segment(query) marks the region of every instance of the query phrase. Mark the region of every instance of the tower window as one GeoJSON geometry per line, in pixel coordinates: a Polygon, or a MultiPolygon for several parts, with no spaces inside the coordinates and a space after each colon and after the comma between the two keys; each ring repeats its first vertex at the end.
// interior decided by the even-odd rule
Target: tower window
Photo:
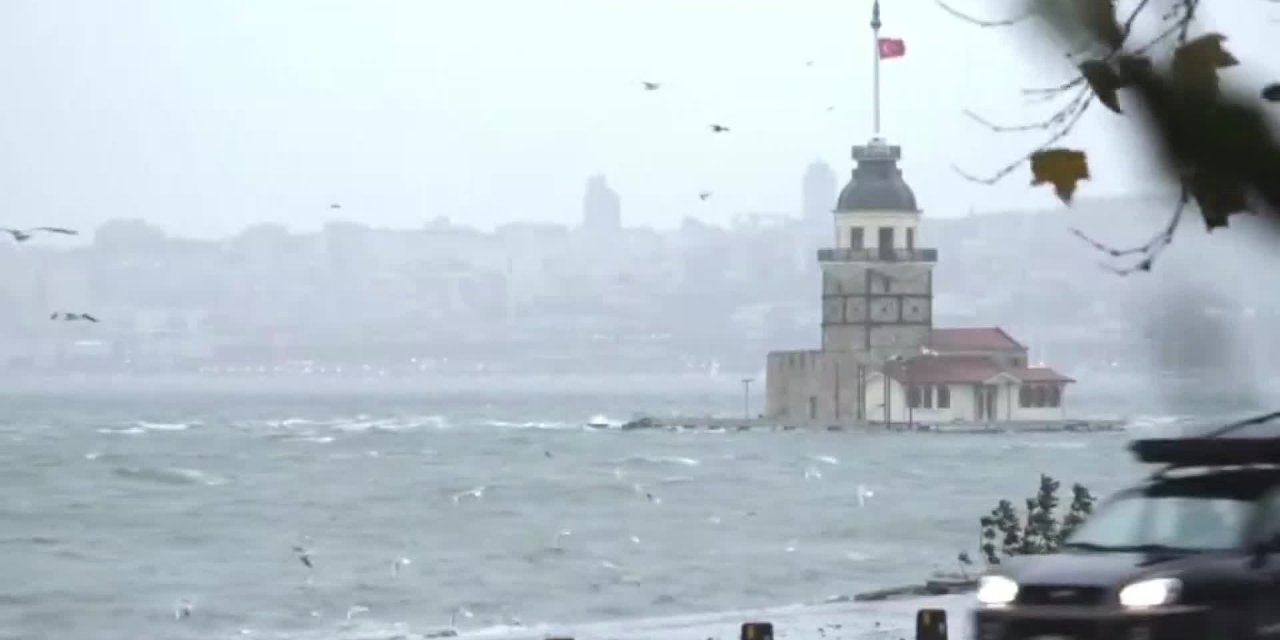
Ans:
{"type": "Polygon", "coordinates": [[[849,245],[851,250],[863,250],[865,246],[864,229],[860,227],[854,227],[849,229],[849,245]]]}

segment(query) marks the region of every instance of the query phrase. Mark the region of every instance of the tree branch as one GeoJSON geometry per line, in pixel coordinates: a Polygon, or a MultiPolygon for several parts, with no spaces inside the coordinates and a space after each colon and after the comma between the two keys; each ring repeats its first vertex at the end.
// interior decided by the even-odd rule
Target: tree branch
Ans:
{"type": "Polygon", "coordinates": [[[1189,199],[1188,189],[1183,185],[1176,205],[1168,222],[1164,228],[1144,244],[1126,249],[1116,249],[1091,238],[1076,228],[1069,229],[1073,234],[1098,250],[1114,258],[1141,254],[1142,258],[1130,266],[1121,268],[1106,264],[1100,266],[1122,277],[1138,271],[1150,271],[1159,255],[1171,244],[1189,199]]]}
{"type": "Polygon", "coordinates": [[[1057,124],[1062,126],[1042,143],[1033,149],[989,176],[984,178],[973,175],[955,165],[951,166],[961,177],[974,182],[989,185],[995,184],[1028,161],[1033,153],[1046,149],[1066,136],[1075,127],[1095,97],[1087,87],[1083,87],[1066,106],[1044,121],[1023,127],[999,128],[972,114],[971,117],[998,132],[1014,131],[1045,130],[1053,129],[1057,124]]]}
{"type": "Polygon", "coordinates": [[[1022,15],[1007,19],[991,20],[985,20],[971,16],[952,7],[942,0],[934,0],[937,5],[952,16],[975,25],[986,28],[993,27],[1002,27],[1015,25],[1031,17],[1032,13],[1030,10],[1022,15]]]}

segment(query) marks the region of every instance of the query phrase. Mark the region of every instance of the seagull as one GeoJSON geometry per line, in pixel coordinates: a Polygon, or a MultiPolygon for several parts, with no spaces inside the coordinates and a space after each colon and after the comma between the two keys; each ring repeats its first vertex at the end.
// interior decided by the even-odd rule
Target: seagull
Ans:
{"type": "Polygon", "coordinates": [[[960,551],[957,557],[957,561],[960,563],[961,573],[966,579],[968,578],[965,566],[971,566],[974,564],[966,551],[960,551]]]}
{"type": "Polygon", "coordinates": [[[710,124],[709,127],[713,133],[719,133],[728,132],[731,130],[726,126],[718,124],[710,124]]]}
{"type": "Polygon", "coordinates": [[[392,568],[392,572],[393,576],[397,576],[402,568],[411,564],[412,560],[406,557],[400,557],[393,561],[392,568]]]}
{"type": "Polygon", "coordinates": [[[712,193],[708,191],[703,191],[698,194],[698,196],[701,200],[705,201],[711,197],[712,193]]]}
{"type": "Polygon", "coordinates": [[[657,90],[661,87],[661,83],[645,81],[646,82],[641,83],[646,91],[653,91],[657,90]]]}
{"type": "Polygon", "coordinates": [[[856,489],[856,493],[859,506],[861,507],[865,506],[866,499],[874,496],[874,492],[863,485],[858,485],[856,489]]]}
{"type": "Polygon", "coordinates": [[[456,616],[459,614],[466,618],[472,618],[474,614],[464,607],[459,607],[455,612],[450,614],[450,628],[456,628],[456,616]]]}
{"type": "Polygon", "coordinates": [[[298,559],[303,565],[309,569],[314,568],[310,556],[310,552],[306,549],[300,546],[295,545],[293,548],[294,553],[297,555],[298,559]]]}
{"type": "Polygon", "coordinates": [[[353,616],[364,612],[368,612],[369,608],[365,606],[361,605],[356,605],[349,607],[346,613],[346,620],[351,620],[353,616]]]}
{"type": "Polygon", "coordinates": [[[193,602],[187,598],[182,598],[176,603],[174,611],[174,616],[175,620],[180,620],[191,617],[193,606],[193,602]]]}
{"type": "Polygon", "coordinates": [[[56,227],[38,227],[24,230],[9,228],[0,228],[0,232],[8,233],[18,242],[23,242],[31,238],[34,234],[39,232],[54,233],[66,235],[78,235],[77,231],[71,229],[56,227]]]}
{"type": "Polygon", "coordinates": [[[461,499],[467,496],[471,496],[477,499],[482,498],[486,487],[482,485],[469,490],[457,493],[451,496],[452,501],[456,504],[460,503],[461,499]]]}
{"type": "Polygon", "coordinates": [[[99,320],[96,317],[87,313],[60,312],[55,312],[50,315],[50,320],[56,320],[61,319],[65,321],[72,321],[83,320],[98,324],[99,320]]]}

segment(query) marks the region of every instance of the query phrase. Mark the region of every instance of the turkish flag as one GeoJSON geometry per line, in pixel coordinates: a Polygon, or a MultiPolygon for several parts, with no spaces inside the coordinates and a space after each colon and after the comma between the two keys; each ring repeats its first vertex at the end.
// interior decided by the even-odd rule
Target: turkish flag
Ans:
{"type": "Polygon", "coordinates": [[[878,45],[878,52],[880,59],[889,59],[903,57],[906,51],[905,42],[903,39],[895,38],[879,38],[877,43],[878,45]]]}

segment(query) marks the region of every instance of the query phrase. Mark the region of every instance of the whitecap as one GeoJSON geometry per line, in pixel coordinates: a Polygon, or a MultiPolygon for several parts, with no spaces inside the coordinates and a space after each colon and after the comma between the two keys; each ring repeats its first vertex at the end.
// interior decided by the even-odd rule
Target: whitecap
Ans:
{"type": "Polygon", "coordinates": [[[148,431],[183,431],[188,429],[194,424],[188,423],[158,423],[143,421],[136,421],[137,426],[148,431]]]}
{"type": "Polygon", "coordinates": [[[138,435],[145,434],[147,430],[140,427],[130,427],[121,429],[103,428],[97,429],[97,432],[102,434],[123,435],[138,435]]]}
{"type": "Polygon", "coordinates": [[[811,458],[816,461],[831,465],[836,465],[840,464],[839,459],[833,456],[827,455],[812,455],[811,458]]]}
{"type": "Polygon", "coordinates": [[[498,428],[513,429],[554,430],[576,430],[580,428],[579,425],[575,425],[562,422],[549,422],[537,421],[515,422],[496,420],[491,420],[484,423],[486,426],[498,428]]]}
{"type": "Polygon", "coordinates": [[[701,465],[701,461],[695,458],[679,456],[654,456],[635,455],[615,460],[612,462],[625,464],[630,463],[657,464],[677,464],[687,466],[697,466],[701,465]]]}

